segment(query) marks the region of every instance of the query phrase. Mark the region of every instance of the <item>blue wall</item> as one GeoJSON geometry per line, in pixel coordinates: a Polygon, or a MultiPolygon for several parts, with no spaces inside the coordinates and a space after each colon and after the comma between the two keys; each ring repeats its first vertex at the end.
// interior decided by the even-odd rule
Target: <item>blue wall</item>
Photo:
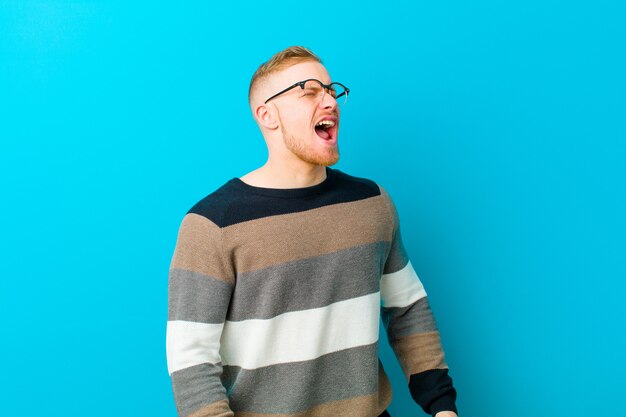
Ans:
{"type": "MultiPolygon", "coordinates": [[[[307,45],[323,58],[333,78],[348,85],[354,91],[342,115],[339,170],[376,180],[388,189],[398,206],[408,253],[429,294],[458,394],[461,416],[500,417],[618,415],[624,388],[625,317],[626,147],[626,8],[619,1],[465,1],[314,4],[275,1],[227,6],[205,2],[1,1],[0,6],[0,130],[1,244],[0,315],[2,322],[1,415],[175,416],[175,411],[165,359],[165,322],[167,318],[167,273],[180,220],[191,205],[230,178],[243,175],[265,162],[265,146],[246,104],[247,85],[255,68],[279,49],[295,44],[307,45]]],[[[411,399],[390,349],[383,343],[383,361],[393,378],[394,398],[390,413],[395,417],[424,415],[411,399]]]]}

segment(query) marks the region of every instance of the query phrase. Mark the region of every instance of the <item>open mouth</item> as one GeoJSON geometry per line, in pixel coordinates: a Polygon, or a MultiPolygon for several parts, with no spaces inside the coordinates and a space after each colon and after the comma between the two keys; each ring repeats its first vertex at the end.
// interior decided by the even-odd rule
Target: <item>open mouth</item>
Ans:
{"type": "Polygon", "coordinates": [[[335,142],[337,137],[337,125],[335,120],[322,120],[315,125],[315,130],[317,135],[321,138],[327,141],[335,142]]]}

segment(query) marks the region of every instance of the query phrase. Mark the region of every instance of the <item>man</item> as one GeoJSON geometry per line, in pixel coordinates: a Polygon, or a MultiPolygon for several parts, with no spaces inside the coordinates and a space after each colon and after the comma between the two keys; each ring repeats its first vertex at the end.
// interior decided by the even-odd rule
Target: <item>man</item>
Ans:
{"type": "Polygon", "coordinates": [[[412,397],[427,413],[441,417],[456,416],[456,393],[447,369],[437,328],[428,304],[425,291],[410,262],[401,240],[398,214],[388,193],[374,181],[351,176],[329,167],[338,161],[339,104],[346,101],[350,89],[332,81],[320,59],[304,47],[292,47],[280,52],[258,68],[250,83],[249,98],[252,112],[267,144],[269,157],[265,165],[239,178],[234,178],[194,205],[182,220],[169,273],[169,305],[167,331],[167,360],[179,416],[304,417],[370,417],[389,416],[386,410],[391,401],[391,387],[378,356],[378,325],[381,314],[391,345],[402,366],[412,397]]]}

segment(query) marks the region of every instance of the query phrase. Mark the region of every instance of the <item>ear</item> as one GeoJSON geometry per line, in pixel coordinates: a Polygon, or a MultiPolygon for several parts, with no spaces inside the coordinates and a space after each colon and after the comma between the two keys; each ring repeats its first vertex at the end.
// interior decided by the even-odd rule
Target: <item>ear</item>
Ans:
{"type": "Polygon", "coordinates": [[[275,116],[275,110],[264,104],[261,104],[255,108],[254,114],[256,119],[257,119],[259,124],[268,129],[272,130],[279,128],[277,120],[275,116]]]}

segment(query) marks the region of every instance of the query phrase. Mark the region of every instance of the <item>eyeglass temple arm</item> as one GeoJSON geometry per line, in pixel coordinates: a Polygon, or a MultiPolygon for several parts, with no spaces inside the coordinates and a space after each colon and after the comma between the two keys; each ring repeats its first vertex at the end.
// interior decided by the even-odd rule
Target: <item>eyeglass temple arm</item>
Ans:
{"type": "Polygon", "coordinates": [[[291,89],[296,87],[297,86],[301,86],[299,87],[304,88],[304,82],[298,82],[294,84],[277,93],[266,100],[264,103],[265,104],[270,100],[282,94],[291,89]]]}

